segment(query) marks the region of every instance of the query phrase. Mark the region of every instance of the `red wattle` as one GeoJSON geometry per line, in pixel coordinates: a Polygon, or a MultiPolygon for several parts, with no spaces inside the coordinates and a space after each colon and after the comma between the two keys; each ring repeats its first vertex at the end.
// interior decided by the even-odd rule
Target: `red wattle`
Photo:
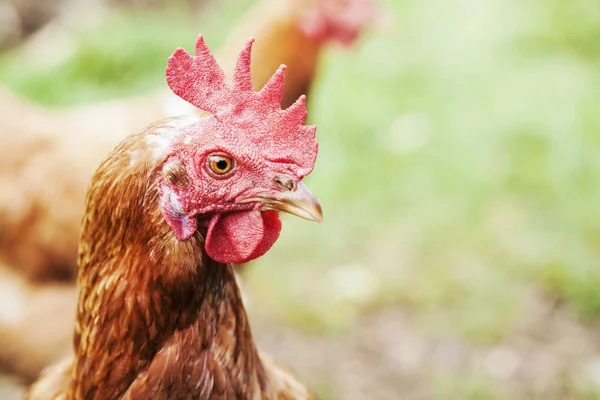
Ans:
{"type": "Polygon", "coordinates": [[[208,255],[217,262],[226,263],[242,263],[250,261],[262,255],[271,248],[279,236],[281,229],[281,222],[277,211],[264,211],[252,210],[248,211],[232,212],[221,214],[217,214],[210,220],[205,243],[205,247],[208,255]]]}

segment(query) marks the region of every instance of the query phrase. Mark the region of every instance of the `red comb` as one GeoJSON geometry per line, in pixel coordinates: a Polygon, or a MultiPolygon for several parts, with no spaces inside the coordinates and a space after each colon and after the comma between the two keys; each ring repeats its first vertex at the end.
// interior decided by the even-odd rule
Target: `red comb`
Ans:
{"type": "Polygon", "coordinates": [[[306,34],[312,37],[323,41],[330,40],[335,40],[347,45],[352,44],[357,38],[362,30],[369,25],[375,23],[379,15],[379,10],[376,4],[376,0],[319,0],[311,2],[302,1],[298,4],[302,4],[300,26],[306,34]]]}
{"type": "Polygon", "coordinates": [[[306,97],[302,96],[286,110],[282,110],[280,105],[284,90],[284,65],[280,66],[261,91],[255,92],[252,88],[250,66],[253,38],[247,42],[238,59],[232,79],[227,78],[200,35],[196,43],[195,56],[191,55],[181,48],[177,49],[168,60],[166,74],[168,85],[175,94],[198,108],[212,113],[214,118],[231,129],[235,134],[245,136],[254,143],[258,144],[269,159],[290,161],[303,168],[312,169],[316,158],[317,144],[315,137],[316,127],[303,125],[307,116],[306,105],[306,97]]]}

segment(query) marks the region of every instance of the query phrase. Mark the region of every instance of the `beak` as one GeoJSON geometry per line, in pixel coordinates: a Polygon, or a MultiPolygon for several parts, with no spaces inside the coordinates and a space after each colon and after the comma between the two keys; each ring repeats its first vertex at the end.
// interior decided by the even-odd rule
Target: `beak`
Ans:
{"type": "Polygon", "coordinates": [[[296,186],[294,190],[287,190],[275,193],[267,193],[257,195],[237,201],[238,203],[263,202],[263,210],[276,210],[286,212],[311,221],[322,222],[323,218],[322,209],[317,199],[307,187],[300,181],[296,186]]]}

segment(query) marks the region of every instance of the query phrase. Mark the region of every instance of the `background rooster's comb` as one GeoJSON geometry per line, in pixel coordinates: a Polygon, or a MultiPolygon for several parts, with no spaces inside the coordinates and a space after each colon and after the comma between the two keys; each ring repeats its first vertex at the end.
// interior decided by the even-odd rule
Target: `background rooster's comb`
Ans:
{"type": "Polygon", "coordinates": [[[309,2],[305,0],[297,0],[298,6],[301,11],[300,26],[306,34],[316,39],[323,41],[334,40],[346,45],[352,44],[357,38],[361,32],[365,28],[378,22],[383,16],[382,12],[378,6],[376,0],[320,0],[309,2]]]}
{"type": "Polygon", "coordinates": [[[198,36],[194,57],[181,48],[177,49],[168,60],[166,75],[168,84],[175,94],[198,108],[212,113],[217,120],[226,125],[236,134],[245,136],[253,142],[259,144],[269,158],[292,162],[311,171],[317,154],[317,143],[315,139],[316,126],[304,126],[307,113],[306,108],[306,97],[302,96],[286,110],[282,110],[280,105],[284,90],[284,79],[285,65],[280,66],[261,91],[255,92],[252,88],[250,66],[253,38],[247,42],[238,59],[232,79],[227,78],[206,45],[203,36],[198,36]]]}

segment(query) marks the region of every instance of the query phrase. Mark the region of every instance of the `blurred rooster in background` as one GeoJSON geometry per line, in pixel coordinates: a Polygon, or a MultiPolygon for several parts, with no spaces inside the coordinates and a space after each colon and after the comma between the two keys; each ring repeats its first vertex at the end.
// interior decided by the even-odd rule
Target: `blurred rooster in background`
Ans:
{"type": "Polygon", "coordinates": [[[320,205],[301,180],[312,171],[317,156],[316,127],[304,125],[307,113],[304,95],[284,111],[280,106],[284,88],[284,67],[279,68],[259,93],[252,89],[250,62],[252,40],[247,43],[239,58],[231,80],[227,79],[200,35],[194,57],[180,48],[168,59],[167,82],[175,94],[212,115],[204,118],[168,118],[149,126],[145,131],[127,137],[97,169],[88,192],[79,248],[78,277],[79,296],[74,340],[75,360],[61,363],[31,388],[29,399],[77,398],[86,399],[194,398],[199,399],[304,399],[315,398],[292,375],[257,352],[231,264],[247,262],[264,254],[276,242],[281,229],[280,210],[317,222],[322,218],[320,205]]]}
{"type": "MultiPolygon", "coordinates": [[[[71,325],[62,322],[71,320],[75,312],[75,289],[67,285],[54,284],[46,286],[29,282],[70,281],[74,278],[77,244],[86,188],[95,168],[103,157],[122,139],[145,124],[149,115],[159,118],[164,116],[197,113],[194,108],[165,92],[146,97],[95,104],[64,111],[46,110],[23,101],[7,93],[0,92],[6,115],[27,115],[27,118],[4,118],[0,120],[0,133],[8,150],[0,162],[0,183],[4,189],[0,193],[0,260],[6,267],[0,266],[0,278],[4,287],[9,288],[0,299],[5,304],[18,305],[19,315],[14,315],[0,307],[0,341],[11,345],[0,348],[0,364],[30,380],[45,366],[69,351],[65,346],[71,335],[71,325]],[[8,267],[27,279],[22,279],[14,273],[2,269],[8,267]],[[44,340],[39,342],[39,332],[45,332],[44,340]],[[51,305],[54,297],[62,299],[51,305]]],[[[247,37],[253,36],[258,40],[252,55],[252,85],[256,91],[261,89],[279,64],[288,65],[285,90],[281,103],[284,108],[310,89],[321,52],[327,43],[333,41],[351,44],[374,15],[373,6],[369,0],[297,0],[279,1],[267,0],[258,3],[237,26],[217,56],[226,71],[233,70],[237,51],[247,37]]]]}

